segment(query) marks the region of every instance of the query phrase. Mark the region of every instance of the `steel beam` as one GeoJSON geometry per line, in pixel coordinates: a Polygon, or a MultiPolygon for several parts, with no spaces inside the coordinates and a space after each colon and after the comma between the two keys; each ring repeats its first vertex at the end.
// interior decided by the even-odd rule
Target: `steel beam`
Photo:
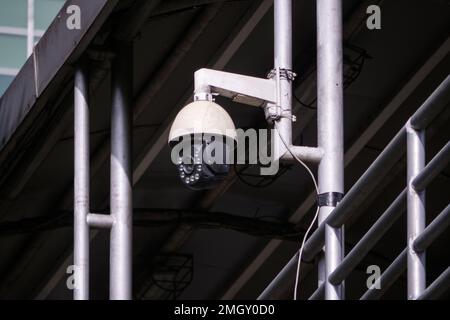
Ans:
{"type": "Polygon", "coordinates": [[[442,172],[450,161],[450,140],[425,167],[414,179],[412,182],[412,185],[416,191],[423,191],[434,179],[440,172],[442,172]]]}
{"type": "Polygon", "coordinates": [[[407,188],[408,192],[407,199],[407,234],[408,256],[408,298],[413,300],[418,298],[426,288],[425,271],[425,252],[417,252],[414,248],[413,244],[415,240],[423,231],[425,227],[425,191],[416,191],[413,187],[412,182],[417,175],[422,171],[425,166],[425,134],[424,130],[415,130],[409,123],[406,125],[407,135],[407,188]]]}
{"type": "Polygon", "coordinates": [[[111,118],[111,153],[110,184],[110,201],[111,215],[114,221],[111,229],[110,240],[110,300],[128,300],[132,298],[132,198],[131,130],[132,116],[132,78],[132,50],[130,45],[122,44],[118,50],[117,58],[113,61],[112,70],[112,95],[111,118]]]}
{"type": "Polygon", "coordinates": [[[413,115],[410,120],[410,124],[413,129],[420,130],[425,129],[433,120],[448,104],[450,100],[450,74],[445,79],[435,90],[427,99],[417,111],[413,115]]]}
{"type": "MultiPolygon", "coordinates": [[[[343,62],[342,39],[342,5],[341,0],[317,0],[317,89],[318,145],[323,151],[323,156],[319,164],[318,173],[318,185],[320,194],[344,194],[344,158],[343,135],[343,62]]],[[[335,208],[336,204],[321,206],[319,214],[319,222],[324,226],[325,234],[325,250],[324,254],[325,268],[325,278],[321,275],[320,268],[321,261],[319,261],[319,286],[321,281],[325,281],[325,300],[340,300],[344,296],[342,284],[334,285],[328,281],[328,277],[339,265],[344,255],[344,235],[342,226],[333,226],[325,222],[327,218],[335,208]]]]}
{"type": "Polygon", "coordinates": [[[88,101],[89,91],[88,71],[85,65],[79,65],[75,71],[74,102],[74,268],[75,284],[73,294],[74,300],[85,300],[89,299],[89,228],[86,218],[89,212],[89,190],[90,166],[89,162],[90,158],[89,149],[89,105],[88,101]]]}
{"type": "Polygon", "coordinates": [[[273,159],[280,159],[288,150],[286,149],[292,145],[292,80],[286,75],[281,77],[281,71],[291,72],[292,68],[292,0],[274,0],[274,69],[278,79],[277,106],[281,108],[282,117],[276,121],[275,127],[278,133],[273,136],[274,154],[273,159]]]}
{"type": "Polygon", "coordinates": [[[425,251],[433,242],[437,238],[443,233],[450,224],[450,203],[420,234],[415,240],[413,244],[414,250],[417,252],[425,251]]]}
{"type": "Polygon", "coordinates": [[[290,152],[286,152],[282,157],[282,160],[295,162],[297,157],[298,158],[307,163],[311,163],[316,164],[320,162],[323,156],[323,150],[319,148],[315,147],[297,146],[291,146],[290,148],[290,152]],[[295,159],[293,155],[295,155],[295,159]]]}
{"type": "Polygon", "coordinates": [[[114,222],[114,221],[113,217],[109,214],[97,214],[89,213],[86,220],[89,226],[89,227],[103,229],[109,229],[113,226],[114,222]]]}

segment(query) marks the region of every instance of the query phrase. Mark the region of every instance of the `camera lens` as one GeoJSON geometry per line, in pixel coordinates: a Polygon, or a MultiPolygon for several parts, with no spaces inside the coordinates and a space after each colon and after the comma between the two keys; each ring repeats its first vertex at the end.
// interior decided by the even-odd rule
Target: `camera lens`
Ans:
{"type": "Polygon", "coordinates": [[[195,190],[201,190],[213,188],[222,182],[225,178],[229,171],[229,166],[223,157],[227,154],[228,146],[220,139],[214,139],[205,135],[200,139],[192,139],[190,149],[189,149],[179,156],[177,164],[178,172],[180,180],[189,188],[195,190]],[[216,152],[221,155],[217,158],[213,158],[216,156],[216,152]]]}
{"type": "Polygon", "coordinates": [[[188,157],[190,158],[183,158],[181,166],[182,172],[186,175],[191,175],[194,171],[195,170],[194,161],[192,157],[188,157]]]}

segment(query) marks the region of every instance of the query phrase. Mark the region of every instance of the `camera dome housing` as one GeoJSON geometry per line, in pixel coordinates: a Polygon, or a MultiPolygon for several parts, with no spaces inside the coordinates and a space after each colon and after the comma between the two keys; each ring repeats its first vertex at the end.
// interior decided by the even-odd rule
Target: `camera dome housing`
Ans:
{"type": "Polygon", "coordinates": [[[176,143],[179,139],[182,136],[198,134],[212,134],[217,135],[219,134],[232,139],[236,142],[236,129],[233,121],[225,109],[224,109],[218,104],[211,101],[194,101],[180,110],[172,124],[169,135],[169,144],[176,143]]]}
{"type": "Polygon", "coordinates": [[[211,101],[195,101],[184,107],[177,115],[171,127],[169,135],[169,146],[176,152],[176,157],[172,156],[172,160],[177,167],[179,177],[184,184],[191,189],[197,190],[208,189],[212,188],[221,183],[225,178],[229,172],[231,148],[234,148],[237,138],[235,126],[231,118],[225,110],[219,105],[211,101]],[[175,149],[179,143],[185,143],[181,152],[175,149]]]}

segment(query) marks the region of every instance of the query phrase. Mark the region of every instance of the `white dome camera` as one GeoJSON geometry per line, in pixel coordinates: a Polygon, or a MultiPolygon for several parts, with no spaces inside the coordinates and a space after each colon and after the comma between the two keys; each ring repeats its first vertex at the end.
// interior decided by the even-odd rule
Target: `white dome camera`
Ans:
{"type": "Polygon", "coordinates": [[[218,95],[246,105],[264,108],[267,118],[277,123],[278,134],[273,137],[273,151],[271,155],[274,163],[280,159],[291,161],[297,159],[318,163],[322,156],[322,151],[318,148],[292,146],[292,133],[291,124],[292,118],[290,102],[282,99],[289,99],[289,94],[282,95],[280,91],[286,81],[291,81],[294,74],[288,70],[275,69],[268,79],[259,78],[203,68],[196,71],[194,75],[194,102],[190,103],[179,112],[172,125],[169,136],[169,144],[172,149],[171,155],[172,161],[177,166],[180,178],[185,185],[192,189],[211,189],[224,180],[229,171],[229,166],[234,160],[234,148],[237,141],[237,134],[233,121],[225,110],[213,101],[213,96],[218,95]]]}
{"type": "Polygon", "coordinates": [[[169,135],[169,145],[172,149],[171,154],[172,162],[177,166],[178,174],[182,182],[188,187],[195,190],[209,189],[214,187],[224,180],[229,171],[230,165],[234,157],[234,148],[236,141],[236,131],[235,126],[231,118],[225,110],[219,105],[211,101],[206,100],[193,102],[184,107],[177,115],[171,127],[169,135]]]}

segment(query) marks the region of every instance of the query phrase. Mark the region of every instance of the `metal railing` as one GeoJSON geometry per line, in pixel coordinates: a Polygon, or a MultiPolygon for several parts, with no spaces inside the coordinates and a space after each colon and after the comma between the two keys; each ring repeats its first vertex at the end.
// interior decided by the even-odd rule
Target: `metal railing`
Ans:
{"type": "MultiPolygon", "coordinates": [[[[327,225],[336,228],[343,227],[350,217],[355,218],[359,213],[356,209],[385,177],[389,171],[401,158],[407,149],[407,186],[397,197],[360,240],[312,295],[309,299],[317,299],[324,296],[326,280],[333,285],[341,284],[402,214],[407,209],[407,246],[384,272],[379,279],[381,289],[377,289],[373,285],[360,299],[373,299],[380,298],[399,277],[407,270],[408,286],[408,299],[430,299],[439,297],[450,285],[450,267],[445,270],[430,286],[426,287],[425,251],[446,229],[450,223],[450,203],[425,229],[425,189],[450,161],[450,141],[445,145],[427,165],[425,165],[425,132],[427,128],[436,117],[450,103],[450,74],[411,117],[407,123],[396,135],[348,192],[339,204],[319,226],[305,243],[302,261],[311,263],[325,245],[325,229],[327,225]]],[[[295,270],[298,257],[297,252],[260,295],[259,299],[270,299],[280,287],[293,281],[291,276],[295,270]]]]}
{"type": "Polygon", "coordinates": [[[110,214],[104,214],[90,213],[90,195],[89,182],[90,178],[89,135],[89,77],[86,65],[81,62],[75,71],[74,92],[74,227],[74,250],[75,286],[73,295],[75,300],[89,300],[89,246],[90,241],[89,230],[93,228],[110,230],[110,300],[128,300],[132,298],[132,188],[131,153],[131,110],[130,106],[132,90],[129,64],[131,60],[131,50],[129,45],[122,45],[118,51],[112,65],[112,73],[111,90],[112,94],[111,109],[111,143],[110,166],[110,214]]]}
{"type": "MultiPolygon", "coordinates": [[[[450,101],[450,75],[445,80],[414,114],[383,151],[343,198],[344,179],[343,128],[343,105],[342,0],[317,0],[317,89],[318,149],[321,153],[318,169],[319,226],[304,245],[302,260],[310,263],[319,254],[319,286],[310,298],[344,299],[343,282],[406,209],[408,221],[408,245],[380,277],[382,290],[369,289],[361,298],[368,299],[380,297],[407,268],[408,274],[408,299],[427,299],[438,296],[449,284],[450,273],[449,268],[427,288],[425,281],[425,250],[446,228],[450,221],[449,206],[425,229],[425,189],[450,160],[450,146],[449,142],[425,167],[425,129],[450,101]],[[348,254],[344,256],[343,236],[345,223],[359,214],[357,209],[380,183],[388,172],[404,155],[407,148],[407,186],[348,254]]],[[[128,45],[122,44],[113,62],[112,70],[110,215],[96,214],[89,211],[89,82],[87,70],[81,62],[76,71],[74,94],[75,115],[74,226],[74,261],[77,282],[73,298],[83,300],[89,298],[89,228],[101,228],[110,229],[110,299],[130,299],[132,295],[132,252],[131,248],[132,232],[132,187],[131,152],[131,74],[129,66],[132,50],[128,45]]],[[[275,66],[278,71],[292,72],[292,0],[275,0],[274,4],[275,66]]],[[[307,150],[299,146],[292,146],[291,77],[284,77],[279,86],[277,108],[283,106],[285,114],[277,119],[277,128],[281,131],[280,139],[274,138],[275,149],[282,155],[291,146],[297,150],[307,150]],[[281,143],[283,135],[288,143],[281,143]]],[[[298,253],[289,262],[258,298],[263,299],[269,298],[285,284],[295,281],[291,276],[297,269],[298,253]]]]}

